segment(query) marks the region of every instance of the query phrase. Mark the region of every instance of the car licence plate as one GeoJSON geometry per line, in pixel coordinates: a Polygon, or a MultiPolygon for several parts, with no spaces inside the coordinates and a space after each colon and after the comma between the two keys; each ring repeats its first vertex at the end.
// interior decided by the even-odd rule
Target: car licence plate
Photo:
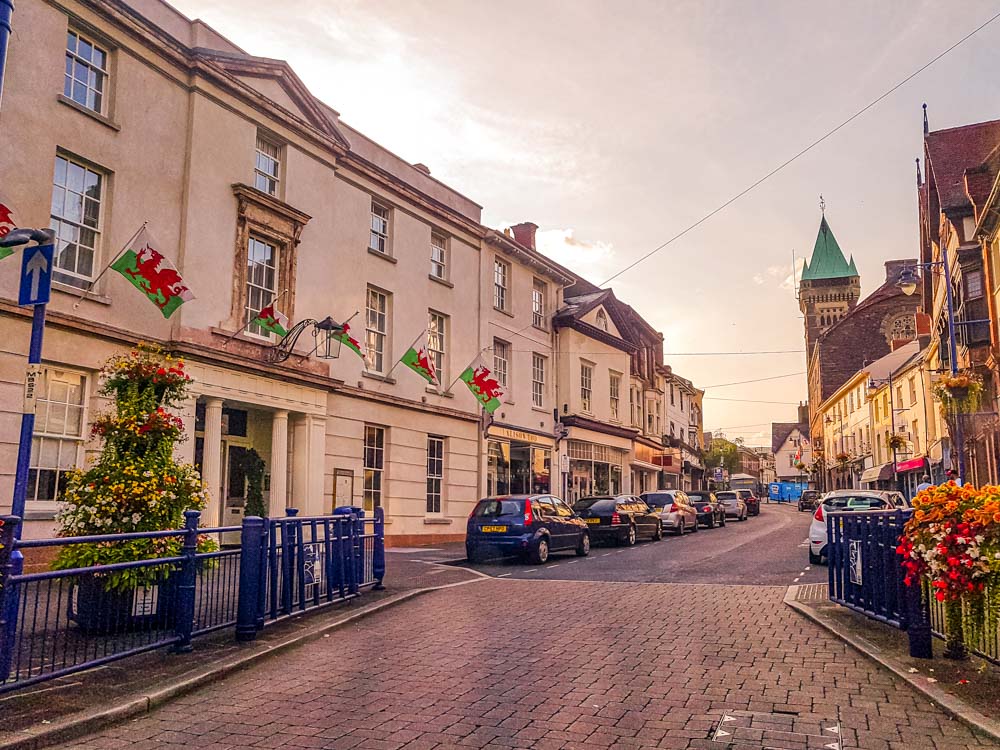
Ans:
{"type": "Polygon", "coordinates": [[[601,520],[600,518],[587,518],[585,523],[592,524],[600,524],[601,520]]]}
{"type": "Polygon", "coordinates": [[[487,533],[503,533],[507,531],[508,527],[505,525],[491,525],[487,526],[482,526],[480,531],[487,533]]]}

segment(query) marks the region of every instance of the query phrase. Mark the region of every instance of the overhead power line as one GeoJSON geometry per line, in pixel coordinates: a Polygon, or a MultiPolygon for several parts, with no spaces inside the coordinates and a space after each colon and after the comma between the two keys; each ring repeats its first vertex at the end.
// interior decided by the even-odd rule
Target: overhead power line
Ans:
{"type": "Polygon", "coordinates": [[[800,402],[795,402],[775,401],[750,399],[728,398],[707,396],[702,399],[705,400],[711,400],[733,402],[756,403],[765,404],[788,405],[799,405],[800,402]]]}
{"type": "Polygon", "coordinates": [[[674,352],[664,353],[664,356],[724,356],[747,355],[799,354],[804,354],[806,350],[774,350],[772,351],[742,351],[720,352],[674,352]]]}
{"type": "Polygon", "coordinates": [[[775,175],[842,129],[928,68],[954,50],[980,31],[1000,18],[1000,11],[933,58],[836,126],[761,177],[692,224],[622,269],[599,285],[603,287],[684,236],[775,175]]]}
{"type": "Polygon", "coordinates": [[[756,379],[704,386],[701,387],[702,390],[706,390],[710,388],[717,388],[744,384],[760,382],[786,378],[791,377],[798,376],[806,374],[804,370],[800,372],[790,373],[786,374],[761,378],[756,379]]]}

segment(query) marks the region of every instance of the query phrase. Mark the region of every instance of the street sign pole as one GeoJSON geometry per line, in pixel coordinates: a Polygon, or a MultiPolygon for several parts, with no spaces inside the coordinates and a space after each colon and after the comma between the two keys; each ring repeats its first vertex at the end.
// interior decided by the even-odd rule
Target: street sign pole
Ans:
{"type": "MultiPolygon", "coordinates": [[[[50,295],[53,259],[53,245],[30,246],[23,251],[19,304],[23,306],[34,306],[26,374],[21,426],[11,515],[24,519],[35,416],[35,406],[41,379],[41,360],[46,308],[50,295]]],[[[19,539],[23,524],[18,524],[14,534],[19,539]]]]}

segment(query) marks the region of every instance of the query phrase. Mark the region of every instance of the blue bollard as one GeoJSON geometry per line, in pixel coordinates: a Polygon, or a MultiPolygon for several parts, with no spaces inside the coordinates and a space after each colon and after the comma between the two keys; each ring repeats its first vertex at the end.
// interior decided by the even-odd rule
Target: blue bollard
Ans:
{"type": "Polygon", "coordinates": [[[198,527],[200,512],[195,510],[184,511],[185,518],[185,531],[182,552],[184,559],[181,564],[180,577],[177,593],[177,615],[175,631],[178,639],[172,650],[176,653],[186,653],[192,650],[191,642],[194,622],[197,569],[197,557],[198,527]]]}
{"type": "Polygon", "coordinates": [[[261,560],[263,556],[263,542],[264,518],[250,516],[243,519],[241,537],[240,569],[236,633],[237,640],[242,642],[255,640],[258,630],[258,617],[263,581],[261,577],[261,560]]]}
{"type": "Polygon", "coordinates": [[[3,517],[3,525],[0,529],[0,600],[0,684],[7,680],[9,675],[15,644],[19,602],[17,586],[11,579],[23,573],[23,555],[14,555],[14,543],[17,536],[16,529],[22,521],[17,517],[3,517]]]}
{"type": "Polygon", "coordinates": [[[383,581],[386,570],[386,566],[384,532],[384,509],[381,507],[376,507],[374,513],[375,517],[374,530],[375,537],[374,542],[373,567],[373,572],[376,582],[374,590],[384,590],[383,581]]]}

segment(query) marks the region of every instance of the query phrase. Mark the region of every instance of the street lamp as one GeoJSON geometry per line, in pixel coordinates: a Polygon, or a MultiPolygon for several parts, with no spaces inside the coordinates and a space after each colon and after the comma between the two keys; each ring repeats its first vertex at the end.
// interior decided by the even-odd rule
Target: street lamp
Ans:
{"type": "MultiPolygon", "coordinates": [[[[946,245],[941,245],[942,260],[923,263],[903,267],[897,282],[898,288],[907,296],[913,295],[920,280],[916,269],[933,269],[939,267],[943,269],[946,291],[946,307],[949,338],[949,368],[952,376],[957,375],[957,353],[956,330],[958,325],[988,322],[977,320],[956,322],[955,318],[951,271],[948,259],[948,251],[946,245]]],[[[957,458],[959,483],[964,485],[965,475],[964,440],[962,423],[956,414],[955,424],[956,432],[953,449],[957,446],[957,458]]]]}
{"type": "Polygon", "coordinates": [[[322,320],[306,319],[301,321],[291,328],[285,336],[276,344],[265,349],[265,360],[270,363],[278,363],[286,361],[291,355],[300,336],[308,327],[312,327],[312,334],[316,342],[310,353],[321,359],[334,359],[339,357],[346,323],[338,323],[329,316],[322,320]]]}

